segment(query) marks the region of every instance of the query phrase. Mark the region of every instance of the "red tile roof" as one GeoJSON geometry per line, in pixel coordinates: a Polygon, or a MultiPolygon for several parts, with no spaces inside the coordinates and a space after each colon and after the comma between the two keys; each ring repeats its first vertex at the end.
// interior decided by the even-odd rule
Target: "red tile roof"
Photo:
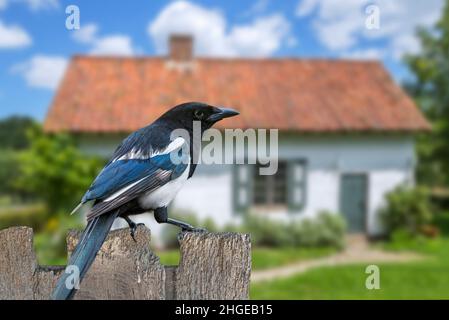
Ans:
{"type": "Polygon", "coordinates": [[[162,58],[123,58],[78,56],[73,58],[51,106],[45,122],[45,129],[51,132],[60,131],[83,132],[128,132],[149,124],[170,107],[186,101],[202,101],[213,105],[234,107],[242,113],[239,117],[228,119],[220,123],[222,128],[273,128],[305,132],[376,131],[405,131],[428,130],[430,126],[410,98],[397,86],[380,63],[371,61],[280,59],[196,59],[192,71],[182,71],[168,67],[167,61],[162,58]]]}

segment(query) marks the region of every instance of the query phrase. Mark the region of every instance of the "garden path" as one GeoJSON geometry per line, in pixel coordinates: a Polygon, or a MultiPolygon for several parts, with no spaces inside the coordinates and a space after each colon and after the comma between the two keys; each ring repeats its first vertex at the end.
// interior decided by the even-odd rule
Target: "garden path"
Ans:
{"type": "Polygon", "coordinates": [[[352,235],[347,237],[346,246],[344,250],[335,254],[325,257],[297,262],[287,265],[266,270],[256,271],[252,272],[251,279],[252,282],[257,282],[287,277],[305,272],[315,268],[326,266],[333,266],[364,263],[369,264],[383,263],[387,262],[396,263],[406,262],[419,260],[424,258],[424,256],[409,252],[389,252],[379,249],[371,247],[365,237],[361,235],[352,235]]]}

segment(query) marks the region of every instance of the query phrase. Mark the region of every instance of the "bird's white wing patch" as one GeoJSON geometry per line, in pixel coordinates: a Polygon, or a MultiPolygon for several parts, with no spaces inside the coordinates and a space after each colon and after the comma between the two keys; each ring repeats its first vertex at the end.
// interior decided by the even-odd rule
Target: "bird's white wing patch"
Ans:
{"type": "Polygon", "coordinates": [[[134,182],[119,190],[114,193],[110,196],[103,201],[106,202],[107,202],[112,200],[116,198],[125,192],[129,189],[143,180],[147,178],[148,177],[146,177],[139,179],[140,180],[134,182]]]}
{"type": "Polygon", "coordinates": [[[183,144],[187,142],[186,141],[183,137],[178,137],[172,141],[167,147],[161,150],[156,150],[151,152],[145,151],[147,150],[136,149],[134,148],[129,152],[119,157],[115,158],[112,162],[118,161],[120,160],[143,159],[147,159],[154,156],[159,155],[167,154],[183,146],[183,144]]]}
{"type": "Polygon", "coordinates": [[[183,146],[186,141],[185,139],[181,137],[178,137],[172,141],[167,147],[159,151],[154,152],[152,155],[159,155],[168,154],[173,151],[183,146]]]}
{"type": "Polygon", "coordinates": [[[144,152],[142,151],[144,150],[140,150],[133,148],[131,151],[119,157],[114,159],[112,162],[113,162],[121,160],[142,159],[144,159],[148,157],[148,154],[144,152]]]}

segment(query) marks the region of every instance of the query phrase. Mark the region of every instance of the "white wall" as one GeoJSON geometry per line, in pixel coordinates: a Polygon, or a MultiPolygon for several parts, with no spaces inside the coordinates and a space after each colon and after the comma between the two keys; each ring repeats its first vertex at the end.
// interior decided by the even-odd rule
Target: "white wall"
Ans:
{"type": "MultiPolygon", "coordinates": [[[[295,219],[314,216],[319,210],[339,211],[339,195],[340,175],[344,173],[366,173],[368,178],[368,206],[367,210],[368,234],[375,235],[381,233],[382,229],[376,212],[382,206],[385,193],[391,190],[400,183],[413,183],[414,145],[412,136],[401,135],[378,135],[304,136],[294,134],[284,134],[280,136],[279,149],[279,159],[295,159],[300,158],[308,160],[306,200],[306,207],[300,212],[295,213],[279,212],[268,214],[279,219],[295,219]]],[[[199,165],[193,178],[188,181],[184,188],[180,191],[173,204],[177,211],[192,211],[201,218],[210,217],[219,225],[237,221],[232,209],[232,167],[228,165],[199,165]]],[[[83,150],[98,150],[97,144],[101,144],[101,140],[85,139],[80,140],[83,150]]],[[[154,234],[158,234],[160,228],[152,221],[149,226],[154,234]]],[[[115,141],[108,140],[106,145],[115,145],[115,141]]],[[[105,148],[101,149],[104,155],[105,148]]]]}

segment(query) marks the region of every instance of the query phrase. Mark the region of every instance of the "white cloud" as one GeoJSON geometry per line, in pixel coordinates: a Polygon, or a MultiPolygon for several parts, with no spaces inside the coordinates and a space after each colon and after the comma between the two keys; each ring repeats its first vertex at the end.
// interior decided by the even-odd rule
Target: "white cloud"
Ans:
{"type": "Polygon", "coordinates": [[[21,74],[29,86],[33,87],[49,89],[55,89],[58,85],[67,67],[68,62],[66,58],[59,56],[40,55],[36,55],[29,60],[14,66],[13,65],[12,72],[14,73],[21,74]]]}
{"type": "Polygon", "coordinates": [[[289,23],[280,15],[274,15],[256,19],[252,24],[248,25],[235,26],[231,31],[227,38],[230,48],[234,53],[235,55],[250,56],[267,56],[271,54],[281,47],[283,41],[286,40],[286,36],[289,32],[289,23]]]}
{"type": "Polygon", "coordinates": [[[8,4],[8,1],[6,0],[0,0],[0,10],[2,10],[6,8],[8,4]]]}
{"type": "Polygon", "coordinates": [[[346,52],[344,52],[341,56],[341,57],[346,58],[358,60],[379,60],[385,57],[385,51],[377,48],[369,48],[367,49],[358,49],[346,52]]]}
{"type": "Polygon", "coordinates": [[[296,14],[301,17],[309,15],[315,10],[320,1],[318,0],[302,0],[298,5],[296,10],[296,14]]]}
{"type": "Polygon", "coordinates": [[[312,26],[315,31],[320,42],[329,49],[338,52],[346,52],[358,46],[362,42],[380,40],[386,40],[388,55],[397,59],[407,52],[413,53],[419,51],[419,42],[415,35],[417,26],[429,27],[435,23],[439,16],[443,5],[443,0],[412,1],[406,0],[379,0],[375,1],[367,0],[348,0],[344,1],[332,0],[303,0],[297,5],[296,13],[298,17],[312,17],[312,26]],[[366,15],[365,8],[372,4],[378,6],[380,15],[380,29],[368,30],[365,26],[366,15]]]}
{"type": "Polygon", "coordinates": [[[51,9],[58,8],[60,4],[58,0],[0,0],[0,10],[4,9],[12,2],[25,4],[28,8],[34,11],[38,11],[44,9],[51,9]]]}
{"type": "Polygon", "coordinates": [[[263,13],[267,9],[270,0],[257,0],[257,1],[253,3],[251,7],[246,11],[243,12],[242,16],[247,17],[247,16],[251,16],[263,13]]]}
{"type": "Polygon", "coordinates": [[[32,42],[31,38],[27,32],[19,26],[15,25],[5,25],[0,19],[0,49],[17,48],[29,46],[32,42]]]}
{"type": "Polygon", "coordinates": [[[132,46],[132,41],[128,36],[122,35],[114,35],[110,36],[106,36],[95,41],[91,54],[96,55],[119,55],[128,56],[134,54],[134,50],[132,46]]]}
{"type": "Polygon", "coordinates": [[[127,56],[135,54],[135,50],[133,46],[131,38],[129,36],[120,34],[107,35],[102,37],[98,36],[98,25],[92,23],[88,24],[82,25],[80,29],[73,32],[73,38],[78,42],[91,45],[92,47],[89,54],[96,55],[118,55],[127,56]]]}
{"type": "Polygon", "coordinates": [[[98,26],[96,24],[90,23],[88,24],[82,24],[79,30],[74,30],[72,33],[75,40],[81,43],[91,44],[92,43],[96,40],[98,30],[98,26]]]}
{"type": "Polygon", "coordinates": [[[59,7],[59,0],[19,0],[26,3],[30,9],[35,11],[45,9],[51,9],[59,7]]]}
{"type": "Polygon", "coordinates": [[[195,40],[195,53],[200,55],[213,56],[226,56],[230,57],[243,56],[263,57],[271,55],[283,45],[290,36],[290,24],[282,14],[276,14],[257,18],[249,24],[236,25],[228,29],[227,22],[223,14],[215,9],[210,9],[185,1],[178,1],[168,4],[148,26],[148,34],[152,37],[158,53],[167,53],[167,40],[172,33],[192,34],[195,40]]]}

